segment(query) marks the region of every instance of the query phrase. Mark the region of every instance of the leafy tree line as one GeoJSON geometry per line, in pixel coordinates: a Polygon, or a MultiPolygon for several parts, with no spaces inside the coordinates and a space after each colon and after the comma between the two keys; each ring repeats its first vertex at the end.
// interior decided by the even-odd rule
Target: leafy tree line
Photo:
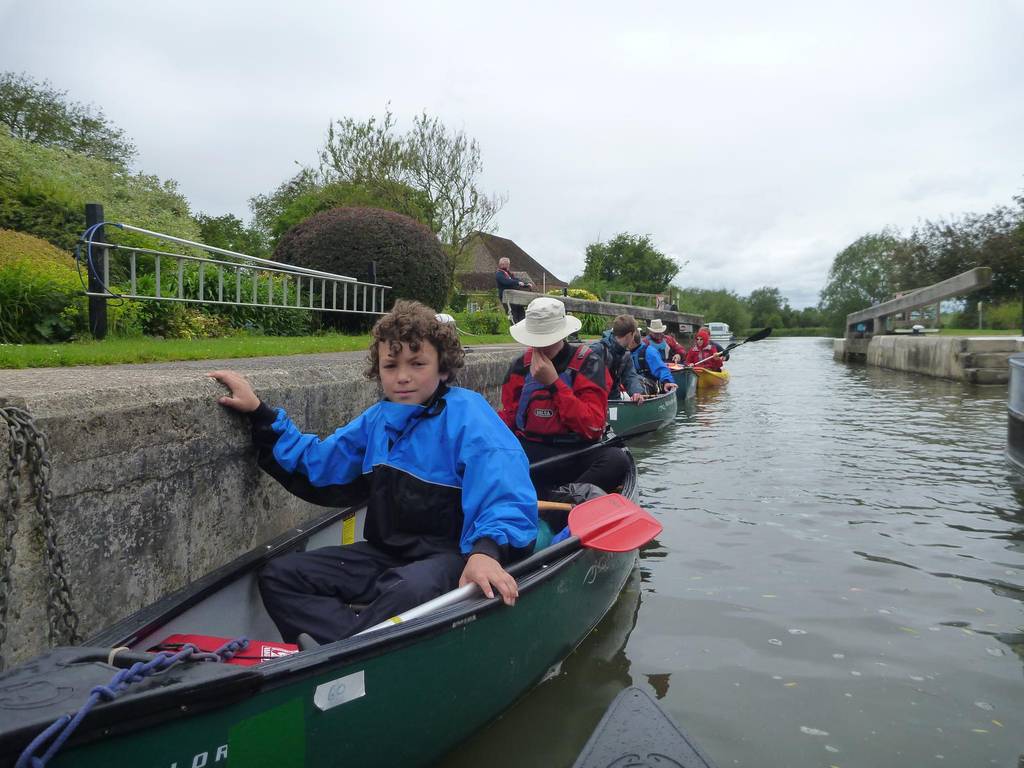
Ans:
{"type": "Polygon", "coordinates": [[[793,309],[778,287],[765,286],[754,290],[747,298],[728,290],[678,286],[673,282],[685,265],[658,249],[649,235],[621,233],[605,242],[592,243],[586,247],[584,274],[573,278],[572,285],[603,297],[609,290],[672,295],[679,310],[703,315],[707,321],[725,322],[736,332],[768,326],[776,328],[820,328],[823,324],[822,314],[817,308],[793,309]]]}
{"type": "MultiPolygon", "coordinates": [[[[294,238],[285,250],[278,247],[286,234],[319,215],[344,206],[356,212],[347,220],[355,230],[326,235],[321,224],[314,230],[333,239],[328,261],[308,265],[330,270],[332,264],[348,263],[348,274],[365,279],[369,260],[377,263],[379,279],[394,284],[395,261],[414,260],[419,278],[404,295],[442,306],[452,287],[456,268],[471,232],[493,230],[493,219],[505,199],[480,190],[481,151],[477,141],[424,112],[415,118],[409,131],[400,132],[389,108],[381,120],[344,118],[330,122],[324,144],[316,150],[317,161],[269,192],[250,198],[251,224],[232,214],[195,213],[174,182],[131,170],[137,154],[134,143],[95,106],[80,104],[47,81],[40,82],[23,73],[0,72],[0,229],[33,235],[69,252],[85,228],[84,203],[102,201],[108,221],[123,221],[245,254],[308,263],[308,254],[297,253],[294,238]],[[369,247],[347,247],[374,233],[384,239],[371,259],[369,247]],[[401,215],[402,222],[389,218],[388,211],[401,215]]],[[[122,244],[181,250],[166,243],[108,228],[107,238],[122,244]]],[[[185,307],[181,324],[163,323],[159,328],[175,328],[191,320],[203,334],[201,314],[217,315],[217,308],[185,307]]],[[[31,326],[22,337],[66,337],[75,330],[63,322],[60,333],[36,330],[39,320],[23,321],[31,326]]],[[[245,327],[268,331],[274,324],[263,316],[245,319],[245,327]]],[[[53,292],[55,306],[70,297],[63,284],[53,292]]],[[[30,261],[18,260],[20,280],[30,261]]],[[[49,313],[47,302],[38,302],[42,316],[49,313]]],[[[140,263],[140,281],[148,267],[140,263]]],[[[242,322],[237,311],[230,320],[242,322]]],[[[11,277],[8,288],[18,290],[11,277]]],[[[299,327],[291,322],[288,333],[299,327]]]]}
{"type": "MultiPolygon", "coordinates": [[[[132,141],[96,107],[78,104],[48,82],[37,82],[27,75],[0,72],[0,130],[0,227],[33,234],[65,249],[71,249],[84,227],[84,202],[95,200],[105,203],[107,219],[127,221],[222,248],[258,256],[306,262],[307,255],[296,252],[294,237],[282,249],[286,234],[307,221],[318,242],[332,241],[332,250],[317,267],[346,270],[363,278],[370,249],[365,244],[346,255],[337,252],[347,242],[363,242],[355,231],[328,233],[321,215],[338,208],[383,209],[408,217],[439,237],[443,259],[431,254],[420,260],[440,273],[440,283],[431,273],[409,290],[423,289],[434,304],[450,293],[469,236],[475,231],[489,231],[506,198],[480,190],[481,151],[477,141],[424,112],[415,117],[409,130],[400,131],[389,107],[382,116],[360,120],[348,117],[331,121],[316,160],[270,192],[250,198],[251,224],[231,214],[194,213],[174,182],[130,170],[137,153],[132,141]]],[[[606,241],[587,245],[585,272],[573,282],[600,295],[612,290],[664,294],[685,265],[658,249],[649,235],[621,233],[606,241]]],[[[729,323],[738,330],[754,323],[796,327],[811,320],[791,309],[778,290],[764,287],[745,299],[723,291],[696,289],[682,292],[680,306],[729,323]]],[[[413,232],[375,214],[361,213],[342,218],[351,226],[377,232],[413,232]]],[[[113,231],[107,235],[123,243],[167,247],[113,231]]],[[[396,267],[379,252],[373,258],[386,275],[396,267]]]]}
{"type": "Polygon", "coordinates": [[[978,301],[994,305],[995,315],[1008,328],[1020,327],[1020,306],[1024,283],[1024,193],[1013,198],[1013,205],[1001,205],[986,213],[926,221],[905,233],[891,228],[862,236],[836,255],[821,293],[819,307],[828,325],[837,333],[843,332],[847,314],[891,298],[897,293],[929,285],[949,278],[975,267],[986,266],[993,269],[992,286],[959,300],[960,310],[953,323],[960,327],[976,327],[978,301]]]}
{"type": "Polygon", "coordinates": [[[70,100],[66,91],[57,90],[49,81],[38,82],[25,73],[8,72],[0,72],[0,123],[6,127],[11,136],[44,146],[69,150],[96,159],[109,162],[127,169],[138,154],[135,146],[122,130],[108,120],[101,109],[70,100]]]}
{"type": "MultiPolygon", "coordinates": [[[[485,193],[478,183],[483,167],[480,144],[461,130],[450,130],[439,118],[424,112],[416,116],[409,131],[399,132],[390,107],[382,117],[363,120],[346,117],[329,122],[325,143],[315,151],[319,163],[302,167],[299,173],[268,194],[256,194],[249,200],[254,222],[247,226],[232,215],[198,214],[195,218],[212,245],[227,247],[227,241],[243,244],[254,255],[267,255],[286,231],[315,213],[341,206],[377,207],[404,214],[430,227],[447,250],[449,275],[453,275],[472,231],[493,231],[493,220],[506,198],[485,193]]],[[[25,73],[0,72],[0,135],[37,147],[73,153],[71,163],[79,156],[100,162],[93,175],[110,177],[109,190],[92,189],[88,192],[115,192],[94,198],[110,205],[115,198],[126,198],[124,186],[140,185],[177,194],[177,183],[131,173],[130,166],[138,154],[134,142],[97,107],[77,102],[45,80],[39,82],[25,73]]],[[[25,152],[8,148],[0,164],[0,174],[24,210],[0,220],[0,226],[15,226],[63,246],[76,232],[78,212],[67,213],[66,209],[80,201],[63,178],[34,178],[9,157],[25,152]]],[[[187,203],[180,195],[166,206],[190,217],[187,203]]],[[[60,176],[54,155],[45,170],[60,176]]]]}

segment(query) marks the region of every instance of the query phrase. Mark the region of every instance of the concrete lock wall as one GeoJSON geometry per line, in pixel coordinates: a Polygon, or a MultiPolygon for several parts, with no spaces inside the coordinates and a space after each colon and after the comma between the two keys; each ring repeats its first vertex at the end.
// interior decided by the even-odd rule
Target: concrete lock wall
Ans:
{"type": "Polygon", "coordinates": [[[897,335],[880,335],[865,339],[835,339],[833,343],[833,357],[838,361],[861,360],[874,366],[979,384],[1005,384],[1009,377],[1009,356],[1024,350],[1024,339],[1011,336],[976,337],[897,335]]]}
{"type": "MultiPolygon", "coordinates": [[[[247,376],[265,403],[285,408],[302,430],[327,435],[378,400],[377,386],[363,378],[365,352],[275,358],[80,368],[0,371],[0,404],[26,408],[50,440],[53,504],[57,531],[84,637],[173,591],[274,536],[324,511],[289,494],[256,467],[247,419],[216,404],[224,389],[204,374],[212,369],[231,368],[247,376]]],[[[22,472],[12,603],[7,618],[9,630],[0,652],[10,665],[37,654],[47,646],[46,596],[41,537],[27,474],[22,472]]],[[[512,349],[468,354],[458,384],[480,392],[497,406],[501,382],[516,351],[512,349]]],[[[0,456],[8,456],[7,430],[0,430],[0,456]]],[[[6,481],[0,484],[0,501],[9,492],[6,481]]]]}
{"type": "Polygon", "coordinates": [[[966,350],[966,339],[958,337],[928,337],[918,338],[894,336],[877,336],[871,339],[867,349],[867,364],[904,371],[920,373],[942,378],[963,379],[963,367],[959,355],[966,350]]]}

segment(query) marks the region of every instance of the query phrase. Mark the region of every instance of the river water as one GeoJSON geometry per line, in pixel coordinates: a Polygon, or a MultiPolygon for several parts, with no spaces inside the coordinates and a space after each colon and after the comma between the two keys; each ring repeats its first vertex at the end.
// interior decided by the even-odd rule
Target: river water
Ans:
{"type": "Polygon", "coordinates": [[[611,612],[558,671],[443,762],[445,767],[570,766],[611,699],[628,684],[646,688],[720,767],[997,766],[1016,768],[1024,750],[1024,478],[1005,460],[1006,387],[983,387],[833,362],[830,339],[786,338],[745,345],[727,363],[733,378],[725,389],[703,395],[670,426],[630,444],[639,465],[643,505],[661,520],[665,532],[641,553],[639,568],[611,612]]]}

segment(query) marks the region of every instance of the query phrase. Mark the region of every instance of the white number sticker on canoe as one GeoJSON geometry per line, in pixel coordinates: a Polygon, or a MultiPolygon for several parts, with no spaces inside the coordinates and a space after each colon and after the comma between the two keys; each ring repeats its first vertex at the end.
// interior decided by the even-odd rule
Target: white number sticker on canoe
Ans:
{"type": "Polygon", "coordinates": [[[608,420],[613,421],[617,420],[617,408],[610,408],[608,411],[608,420]]]}
{"type": "Polygon", "coordinates": [[[314,695],[314,703],[317,708],[324,711],[364,696],[365,692],[364,673],[362,670],[335,680],[319,685],[316,689],[314,695]]]}

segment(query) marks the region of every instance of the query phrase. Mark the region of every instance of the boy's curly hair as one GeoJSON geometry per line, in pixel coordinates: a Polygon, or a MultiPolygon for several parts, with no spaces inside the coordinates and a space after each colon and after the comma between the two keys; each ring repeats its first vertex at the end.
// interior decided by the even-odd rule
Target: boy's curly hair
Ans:
{"type": "Polygon", "coordinates": [[[368,379],[380,381],[379,364],[379,342],[388,343],[390,351],[396,354],[400,351],[403,342],[412,350],[417,352],[424,341],[431,343],[438,352],[439,372],[448,374],[448,383],[453,383],[456,373],[464,364],[464,353],[454,324],[438,321],[434,310],[417,301],[400,300],[395,302],[392,310],[377,321],[372,330],[367,362],[369,367],[363,373],[368,379]]]}

